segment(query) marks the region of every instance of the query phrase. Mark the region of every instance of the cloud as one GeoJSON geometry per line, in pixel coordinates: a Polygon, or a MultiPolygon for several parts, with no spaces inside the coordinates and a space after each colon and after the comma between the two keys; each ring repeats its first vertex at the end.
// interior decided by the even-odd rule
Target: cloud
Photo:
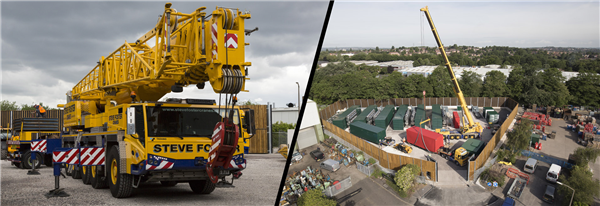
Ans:
{"type": "MultiPolygon", "coordinates": [[[[93,68],[102,56],[107,56],[126,42],[133,42],[155,26],[159,17],[164,10],[164,2],[1,2],[1,23],[2,60],[1,64],[2,82],[2,99],[22,103],[41,102],[52,105],[65,102],[65,94],[93,68]]],[[[246,37],[247,42],[245,59],[253,64],[249,69],[249,76],[252,80],[247,81],[247,88],[252,92],[238,94],[247,99],[260,99],[262,103],[271,102],[284,103],[297,101],[296,91],[288,95],[288,89],[295,89],[295,81],[302,82],[302,87],[306,86],[328,4],[328,1],[308,2],[174,2],[172,7],[183,13],[189,13],[205,5],[207,14],[211,13],[217,5],[251,12],[252,18],[246,21],[246,28],[259,27],[259,30],[246,37]],[[276,84],[290,84],[290,88],[276,84]]],[[[190,95],[191,98],[217,97],[208,85],[205,90],[198,90],[193,86],[184,89],[184,94],[168,94],[174,96],[190,95]]]]}

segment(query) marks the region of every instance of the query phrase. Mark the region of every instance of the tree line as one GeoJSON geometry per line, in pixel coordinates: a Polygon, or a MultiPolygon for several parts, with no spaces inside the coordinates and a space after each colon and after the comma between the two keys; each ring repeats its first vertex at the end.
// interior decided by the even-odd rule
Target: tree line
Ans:
{"type": "MultiPolygon", "coordinates": [[[[33,107],[35,104],[36,103],[26,104],[22,104],[18,105],[16,101],[3,100],[1,101],[0,102],[0,110],[3,111],[29,111],[33,110],[33,111],[37,110],[33,107]]],[[[56,108],[49,108],[51,107],[45,105],[41,102],[37,104],[40,105],[45,109],[48,110],[56,110],[56,108]]]]}
{"type": "MultiPolygon", "coordinates": [[[[468,46],[458,46],[455,44],[447,48],[448,57],[451,62],[456,65],[467,66],[483,66],[492,64],[503,65],[521,65],[525,67],[548,68],[557,68],[566,71],[589,71],[600,73],[600,58],[593,58],[599,54],[598,49],[581,49],[551,48],[547,50],[536,48],[522,48],[494,46],[479,48],[468,46]]],[[[331,52],[326,50],[320,53],[319,60],[334,62],[346,60],[374,60],[382,62],[401,60],[407,61],[412,59],[414,67],[425,65],[433,66],[438,65],[443,65],[444,60],[441,55],[436,54],[437,48],[433,47],[405,47],[393,48],[389,50],[381,50],[377,48],[373,50],[351,51],[355,54],[352,57],[339,55],[346,52],[337,51],[331,52]],[[390,54],[390,52],[398,52],[399,55],[390,54]]]]}
{"type": "MultiPolygon", "coordinates": [[[[527,65],[523,66],[515,65],[508,76],[498,71],[491,71],[486,73],[483,80],[479,74],[466,70],[459,79],[459,85],[465,97],[509,97],[517,101],[522,105],[561,106],[569,104],[587,106],[600,107],[600,74],[589,71],[582,71],[576,76],[566,82],[561,72],[556,68],[541,69],[535,66],[527,65]]],[[[316,70],[308,97],[320,104],[331,104],[339,100],[356,99],[376,99],[380,100],[394,98],[422,98],[422,92],[426,91],[427,97],[455,97],[449,73],[445,67],[439,66],[427,77],[417,74],[406,76],[398,72],[387,72],[388,70],[375,66],[357,65],[346,61],[342,61],[336,64],[330,64],[316,70]]]]}

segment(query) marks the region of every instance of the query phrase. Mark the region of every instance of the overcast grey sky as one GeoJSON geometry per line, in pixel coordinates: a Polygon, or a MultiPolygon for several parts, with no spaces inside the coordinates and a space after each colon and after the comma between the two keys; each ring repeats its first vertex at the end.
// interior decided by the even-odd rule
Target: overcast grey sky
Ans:
{"type": "MultiPolygon", "coordinates": [[[[60,103],[65,103],[65,94],[93,68],[101,56],[106,56],[115,50],[126,41],[133,42],[155,26],[159,15],[164,11],[164,1],[146,2],[11,2],[1,1],[1,8],[1,83],[2,100],[15,101],[19,104],[28,104],[42,102],[53,107],[60,103]]],[[[251,11],[252,18],[246,21],[246,28],[259,27],[259,30],[246,37],[247,47],[245,60],[253,63],[248,72],[250,80],[246,81],[246,89],[251,92],[242,92],[237,96],[241,101],[249,100],[263,104],[274,101],[277,107],[281,107],[290,102],[296,103],[298,98],[296,81],[300,83],[302,96],[305,90],[328,5],[328,1],[310,2],[227,2],[174,2],[172,7],[183,13],[190,13],[202,6],[207,7],[206,13],[210,13],[218,6],[251,11]]],[[[199,90],[193,85],[185,88],[183,93],[166,95],[166,97],[185,97],[219,99],[208,84],[204,90],[199,90]]]]}
{"type": "MultiPolygon", "coordinates": [[[[446,2],[350,2],[336,1],[333,8],[324,43],[323,48],[340,47],[375,47],[388,48],[392,46],[421,46],[421,15],[420,8],[428,6],[433,20],[444,45],[460,45],[481,46],[542,47],[548,46],[563,47],[600,47],[599,23],[600,13],[599,2],[597,0],[586,2],[446,2]]],[[[423,16],[424,36],[424,46],[436,46],[435,40],[430,29],[427,20],[423,16]]]]}

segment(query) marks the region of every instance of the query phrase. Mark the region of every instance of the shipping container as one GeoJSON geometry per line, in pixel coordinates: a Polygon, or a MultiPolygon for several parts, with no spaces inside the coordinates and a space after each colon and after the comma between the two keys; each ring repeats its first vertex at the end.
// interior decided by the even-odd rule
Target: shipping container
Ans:
{"type": "Polygon", "coordinates": [[[379,144],[379,140],[383,140],[385,138],[386,134],[386,133],[385,129],[380,128],[363,122],[356,121],[350,124],[350,132],[358,137],[376,144],[379,144]]]}
{"type": "Polygon", "coordinates": [[[406,130],[407,142],[423,149],[429,150],[429,151],[437,153],[438,149],[444,146],[443,135],[438,133],[415,126],[414,126],[406,130]]]}
{"type": "Polygon", "coordinates": [[[468,153],[469,151],[469,155],[473,154],[478,155],[484,148],[484,142],[481,141],[476,139],[469,139],[460,147],[463,147],[468,153]]]}
{"type": "Polygon", "coordinates": [[[385,129],[386,129],[390,122],[395,112],[395,107],[392,105],[388,105],[384,107],[384,108],[374,120],[375,127],[376,126],[385,129]]]}
{"type": "Polygon", "coordinates": [[[367,107],[356,117],[357,118],[353,121],[360,121],[366,123],[367,123],[367,116],[372,113],[375,113],[377,109],[377,106],[375,105],[371,105],[367,107]]]}
{"type": "Polygon", "coordinates": [[[343,129],[345,129],[349,126],[348,125],[350,122],[348,118],[349,115],[355,113],[355,115],[359,115],[361,112],[360,106],[356,105],[350,107],[349,108],[340,114],[334,119],[333,120],[333,124],[343,129]]]}
{"type": "Polygon", "coordinates": [[[397,108],[397,111],[393,118],[392,123],[392,129],[395,130],[404,130],[405,120],[409,120],[406,118],[408,114],[407,111],[409,111],[408,109],[408,105],[402,105],[397,108]]]}
{"type": "Polygon", "coordinates": [[[443,125],[443,118],[442,114],[441,105],[437,104],[435,104],[432,106],[431,123],[431,129],[433,130],[437,129],[441,129],[443,125]]]}
{"type": "Polygon", "coordinates": [[[415,126],[419,126],[419,124],[421,128],[423,128],[428,124],[424,124],[420,125],[421,122],[425,120],[427,120],[425,109],[424,105],[423,104],[419,104],[416,108],[415,110],[415,114],[414,119],[413,121],[415,126]]]}
{"type": "Polygon", "coordinates": [[[496,111],[491,107],[484,107],[483,109],[484,119],[485,117],[487,120],[488,115],[487,117],[488,112],[492,111],[496,111]]]}
{"type": "Polygon", "coordinates": [[[453,112],[453,122],[454,128],[459,129],[460,127],[460,118],[457,111],[453,112]]]}

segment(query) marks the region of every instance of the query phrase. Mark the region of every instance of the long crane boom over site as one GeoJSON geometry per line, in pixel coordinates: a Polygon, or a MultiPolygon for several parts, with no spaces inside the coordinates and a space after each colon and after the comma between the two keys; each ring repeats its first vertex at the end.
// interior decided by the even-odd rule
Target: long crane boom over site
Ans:
{"type": "Polygon", "coordinates": [[[474,122],[471,114],[468,109],[465,99],[461,90],[457,79],[451,66],[451,64],[448,58],[443,45],[437,31],[435,27],[427,6],[419,10],[424,12],[432,31],[435,38],[441,54],[444,60],[446,68],[447,68],[451,78],[453,85],[453,89],[460,102],[463,112],[466,117],[468,121],[468,125],[464,124],[463,123],[462,134],[475,132],[480,133],[483,128],[478,122],[474,122]]]}
{"type": "Polygon", "coordinates": [[[74,100],[90,100],[95,102],[99,108],[114,100],[118,104],[132,102],[131,91],[137,95],[138,100],[147,101],[156,101],[169,92],[181,92],[183,87],[195,84],[198,89],[203,89],[206,81],[210,83],[215,93],[236,94],[245,90],[245,83],[247,72],[246,67],[251,66],[251,62],[245,62],[244,57],[246,43],[244,37],[244,20],[251,17],[248,12],[241,12],[237,9],[218,8],[208,16],[203,11],[207,7],[201,7],[189,14],[181,13],[174,9],[167,3],[164,11],[155,27],[132,43],[126,42],[116,50],[107,56],[100,59],[96,66],[80,81],[73,88],[68,96],[74,100]],[[148,42],[153,42],[155,46],[149,47],[148,42]]]}

